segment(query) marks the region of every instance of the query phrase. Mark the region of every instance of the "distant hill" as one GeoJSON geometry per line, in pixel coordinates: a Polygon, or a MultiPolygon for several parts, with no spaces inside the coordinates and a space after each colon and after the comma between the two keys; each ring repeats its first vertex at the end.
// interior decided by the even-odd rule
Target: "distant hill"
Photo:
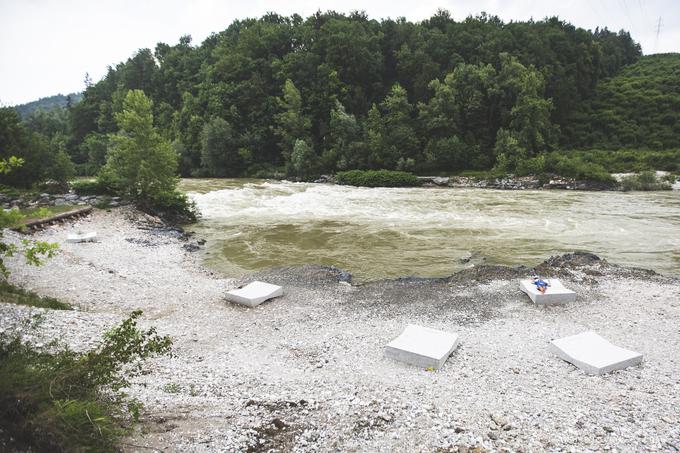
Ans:
{"type": "Polygon", "coordinates": [[[41,98],[38,100],[23,104],[14,106],[15,110],[24,118],[28,116],[35,111],[40,110],[49,111],[56,107],[61,108],[65,107],[67,105],[69,96],[71,99],[71,103],[74,104],[78,103],[83,97],[83,92],[79,93],[73,93],[66,95],[60,94],[52,96],[41,98]]]}
{"type": "Polygon", "coordinates": [[[592,99],[584,102],[574,115],[573,119],[567,127],[563,128],[565,144],[577,148],[601,148],[605,149],[624,148],[676,148],[680,146],[680,54],[676,53],[643,56],[637,62],[624,68],[617,76],[600,81],[592,99]]]}

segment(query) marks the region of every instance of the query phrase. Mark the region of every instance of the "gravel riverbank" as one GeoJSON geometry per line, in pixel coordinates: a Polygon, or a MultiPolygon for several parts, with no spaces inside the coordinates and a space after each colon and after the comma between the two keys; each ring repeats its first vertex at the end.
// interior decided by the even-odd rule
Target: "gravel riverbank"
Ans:
{"type": "Polygon", "coordinates": [[[495,451],[578,451],[589,450],[680,452],[680,281],[645,271],[620,268],[602,261],[586,258],[549,260],[539,267],[545,276],[556,275],[579,294],[576,303],[561,307],[537,307],[518,289],[517,279],[529,271],[525,268],[480,266],[444,279],[403,279],[353,286],[338,282],[339,270],[309,266],[266,271],[256,277],[285,286],[285,296],[252,309],[225,303],[224,292],[246,282],[216,275],[200,266],[200,253],[187,251],[187,242],[171,232],[155,229],[153,222],[126,206],[109,212],[97,211],[73,224],[53,226],[35,235],[36,239],[59,242],[63,252],[38,269],[10,259],[11,280],[43,295],[55,296],[78,307],[75,311],[52,311],[0,304],[0,320],[4,330],[33,314],[44,313],[43,325],[26,339],[38,342],[57,336],[76,349],[85,348],[134,309],[144,309],[143,323],[175,338],[174,355],[150,361],[151,374],[137,381],[130,392],[145,404],[144,429],[128,442],[128,451],[338,451],[466,451],[474,447],[495,451]],[[593,329],[616,344],[644,353],[643,365],[599,377],[589,376],[548,352],[549,340],[593,329]],[[439,372],[428,372],[384,358],[383,346],[399,334],[408,322],[459,333],[462,343],[439,372]],[[70,229],[97,230],[99,242],[71,245],[64,241],[70,229]]]}

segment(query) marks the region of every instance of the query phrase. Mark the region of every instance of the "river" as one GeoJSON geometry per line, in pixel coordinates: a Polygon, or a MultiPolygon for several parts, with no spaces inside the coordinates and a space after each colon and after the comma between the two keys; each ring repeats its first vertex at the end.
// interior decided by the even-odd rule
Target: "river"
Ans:
{"type": "Polygon", "coordinates": [[[426,277],[446,276],[473,264],[537,264],[551,255],[577,250],[590,251],[614,263],[652,269],[665,274],[680,275],[680,192],[644,192],[504,191],[481,189],[414,188],[360,188],[332,185],[237,179],[183,179],[180,186],[197,203],[203,218],[190,228],[207,240],[204,255],[206,265],[234,277],[267,267],[312,263],[333,265],[351,272],[358,281],[414,275],[426,277]]]}

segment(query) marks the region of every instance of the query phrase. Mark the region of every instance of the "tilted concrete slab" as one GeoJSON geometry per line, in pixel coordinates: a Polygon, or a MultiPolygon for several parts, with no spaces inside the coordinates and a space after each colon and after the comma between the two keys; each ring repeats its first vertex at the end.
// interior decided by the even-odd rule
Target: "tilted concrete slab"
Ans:
{"type": "Polygon", "coordinates": [[[643,357],[640,353],[615,346],[594,332],[588,331],[580,334],[553,340],[550,346],[552,351],[560,358],[576,366],[591,375],[600,375],[640,364],[643,357]]]}
{"type": "Polygon", "coordinates": [[[97,232],[90,232],[86,233],[73,233],[67,235],[67,242],[72,243],[88,242],[92,242],[96,240],[97,236],[97,232]]]}
{"type": "Polygon", "coordinates": [[[226,298],[233,302],[252,307],[259,305],[269,299],[283,295],[283,287],[259,281],[254,281],[242,288],[227,292],[226,298]]]}
{"type": "Polygon", "coordinates": [[[459,336],[455,334],[441,331],[425,327],[409,324],[401,334],[387,345],[385,352],[387,357],[423,368],[427,368],[431,367],[435,369],[441,368],[450,354],[454,351],[458,344],[459,336]]]}
{"type": "Polygon", "coordinates": [[[544,305],[562,304],[575,301],[577,293],[564,287],[562,283],[557,279],[543,279],[550,284],[545,293],[541,293],[531,279],[526,279],[524,280],[520,280],[520,289],[527,294],[534,303],[544,305]]]}

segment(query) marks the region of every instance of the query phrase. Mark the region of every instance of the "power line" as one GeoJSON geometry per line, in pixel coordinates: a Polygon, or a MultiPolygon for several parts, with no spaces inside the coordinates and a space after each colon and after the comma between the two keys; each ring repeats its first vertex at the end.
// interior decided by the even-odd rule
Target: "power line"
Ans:
{"type": "Polygon", "coordinates": [[[662,19],[662,17],[660,16],[657,23],[656,32],[655,47],[655,51],[658,51],[658,45],[660,33],[663,26],[662,19]]]}

